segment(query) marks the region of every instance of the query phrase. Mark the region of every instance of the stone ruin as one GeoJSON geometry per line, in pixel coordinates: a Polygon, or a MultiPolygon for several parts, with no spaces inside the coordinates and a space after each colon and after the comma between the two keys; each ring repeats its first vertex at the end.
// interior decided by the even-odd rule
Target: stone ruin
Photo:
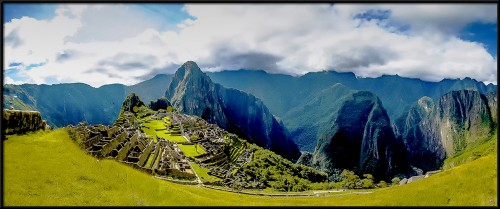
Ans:
{"type": "Polygon", "coordinates": [[[175,143],[167,141],[159,137],[157,143],[147,137],[138,130],[126,125],[122,126],[89,125],[81,123],[77,126],[70,126],[71,134],[73,140],[77,141],[81,147],[85,149],[88,153],[98,158],[107,158],[114,159],[120,162],[128,164],[151,173],[155,175],[164,176],[180,177],[184,179],[194,179],[195,176],[185,156],[175,143]]]}
{"type": "MultiPolygon", "coordinates": [[[[113,126],[89,125],[82,123],[76,126],[70,126],[72,138],[84,149],[90,154],[98,158],[110,158],[161,177],[171,177],[177,179],[192,180],[196,178],[195,173],[190,164],[190,160],[201,166],[209,169],[209,174],[220,178],[223,180],[215,183],[224,186],[239,188],[246,177],[240,175],[246,175],[234,171],[252,159],[252,152],[245,146],[238,147],[236,151],[227,151],[235,148],[228,145],[235,141],[239,141],[236,135],[227,132],[221,129],[216,125],[208,123],[199,117],[168,112],[155,112],[151,114],[151,120],[159,120],[163,121],[167,130],[174,136],[184,136],[188,141],[182,144],[200,145],[207,153],[192,157],[187,157],[175,142],[156,136],[156,142],[140,131],[140,124],[131,113],[125,111],[113,126]],[[165,123],[162,118],[170,117],[170,124],[165,123]],[[198,135],[195,141],[190,140],[194,135],[198,135]]],[[[244,186],[247,188],[262,185],[256,182],[244,186]]]]}
{"type": "Polygon", "coordinates": [[[21,134],[32,131],[43,130],[50,129],[50,127],[44,119],[43,121],[40,112],[36,111],[12,110],[4,109],[3,111],[2,126],[3,136],[7,135],[16,134],[21,134]]]}

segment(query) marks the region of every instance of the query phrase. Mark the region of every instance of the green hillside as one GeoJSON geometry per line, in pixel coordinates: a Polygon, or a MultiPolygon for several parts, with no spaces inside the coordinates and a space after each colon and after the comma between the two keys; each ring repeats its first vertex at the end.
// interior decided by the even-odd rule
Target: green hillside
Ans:
{"type": "Polygon", "coordinates": [[[139,171],[113,160],[103,160],[99,161],[83,152],[70,138],[65,129],[58,129],[54,131],[41,131],[27,135],[17,136],[8,136],[4,142],[4,202],[5,206],[24,205],[194,205],[347,205],[497,205],[497,164],[496,149],[491,153],[476,160],[453,168],[424,179],[406,185],[372,190],[371,194],[356,194],[348,192],[343,194],[326,197],[275,197],[244,195],[205,188],[198,186],[181,185],[154,178],[148,174],[139,171]]]}

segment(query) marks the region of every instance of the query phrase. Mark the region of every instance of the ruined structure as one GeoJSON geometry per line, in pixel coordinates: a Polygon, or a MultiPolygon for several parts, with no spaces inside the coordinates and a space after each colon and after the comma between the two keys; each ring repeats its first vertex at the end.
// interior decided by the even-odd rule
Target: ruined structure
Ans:
{"type": "Polygon", "coordinates": [[[25,133],[31,131],[36,131],[41,129],[45,129],[49,128],[46,122],[42,118],[40,112],[36,111],[11,110],[4,109],[3,114],[2,123],[3,135],[20,134],[25,133]]]}

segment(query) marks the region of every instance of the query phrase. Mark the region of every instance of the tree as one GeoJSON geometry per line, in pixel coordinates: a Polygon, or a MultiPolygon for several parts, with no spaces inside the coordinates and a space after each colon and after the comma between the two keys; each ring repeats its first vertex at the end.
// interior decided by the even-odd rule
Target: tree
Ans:
{"type": "Polygon", "coordinates": [[[344,188],[353,189],[360,185],[359,183],[360,179],[359,176],[355,175],[353,171],[351,171],[344,169],[341,174],[342,180],[343,181],[341,181],[344,188]]]}
{"type": "Polygon", "coordinates": [[[393,185],[395,185],[399,184],[400,180],[401,181],[399,177],[396,177],[391,180],[393,185]]]}
{"type": "Polygon", "coordinates": [[[374,184],[373,180],[369,179],[363,179],[359,182],[361,182],[360,185],[361,183],[361,188],[366,189],[374,188],[374,184]]]}
{"type": "Polygon", "coordinates": [[[364,174],[363,177],[367,179],[374,180],[374,179],[373,175],[369,174],[364,174]]]}
{"type": "Polygon", "coordinates": [[[378,187],[383,188],[387,187],[387,183],[385,181],[381,180],[377,185],[378,187]]]}
{"type": "Polygon", "coordinates": [[[168,112],[172,112],[173,109],[172,106],[168,106],[167,109],[168,112]]]}

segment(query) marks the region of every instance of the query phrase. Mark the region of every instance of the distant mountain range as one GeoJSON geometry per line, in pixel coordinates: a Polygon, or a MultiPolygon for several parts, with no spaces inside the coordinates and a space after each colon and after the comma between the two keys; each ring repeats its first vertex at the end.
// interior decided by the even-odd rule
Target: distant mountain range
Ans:
{"type": "Polygon", "coordinates": [[[244,70],[203,73],[195,63],[190,61],[181,66],[174,75],[158,75],[151,79],[132,86],[117,84],[107,85],[97,88],[82,83],[47,85],[4,85],[4,108],[8,107],[11,99],[15,108],[38,110],[49,124],[58,127],[85,121],[94,124],[111,125],[118,116],[122,102],[128,94],[134,93],[153,109],[170,105],[182,113],[196,115],[258,145],[269,149],[291,160],[299,159],[299,163],[308,165],[331,172],[335,169],[346,168],[359,174],[370,173],[381,179],[386,179],[397,174],[412,172],[411,165],[426,170],[438,169],[446,158],[457,154],[490,135],[497,125],[497,85],[486,85],[473,79],[446,79],[439,82],[430,82],[396,76],[383,76],[376,78],[358,78],[352,73],[341,73],[333,71],[313,72],[297,77],[280,74],[271,74],[258,70],[244,70]]]}
{"type": "Polygon", "coordinates": [[[492,84],[488,85],[470,78],[460,79],[445,79],[439,82],[430,82],[397,76],[386,75],[376,78],[358,78],[352,73],[341,73],[333,71],[311,72],[299,77],[280,74],[272,74],[259,70],[239,70],[237,71],[225,71],[213,73],[207,73],[214,82],[252,94],[263,101],[272,113],[282,120],[301,149],[312,152],[315,146],[316,140],[328,126],[328,114],[331,114],[332,103],[347,91],[352,90],[363,90],[372,92],[378,96],[387,111],[389,117],[392,122],[409,110],[411,106],[423,96],[436,100],[443,95],[453,90],[475,90],[483,94],[490,93],[497,93],[497,86],[492,84]],[[335,84],[342,84],[344,88],[343,92],[332,92],[335,84]]]}
{"type": "Polygon", "coordinates": [[[98,88],[95,88],[83,83],[76,83],[45,85],[25,84],[19,85],[5,84],[3,91],[4,98],[3,103],[3,108],[8,108],[10,99],[12,99],[14,108],[24,110],[37,110],[41,112],[43,119],[47,121],[51,126],[60,127],[65,126],[70,124],[75,125],[81,121],[85,121],[92,124],[98,124],[111,125],[118,116],[121,105],[123,101],[128,94],[133,92],[140,96],[144,101],[155,101],[165,94],[165,85],[172,79],[172,75],[158,75],[151,79],[131,86],[119,84],[104,85],[98,88]]]}

